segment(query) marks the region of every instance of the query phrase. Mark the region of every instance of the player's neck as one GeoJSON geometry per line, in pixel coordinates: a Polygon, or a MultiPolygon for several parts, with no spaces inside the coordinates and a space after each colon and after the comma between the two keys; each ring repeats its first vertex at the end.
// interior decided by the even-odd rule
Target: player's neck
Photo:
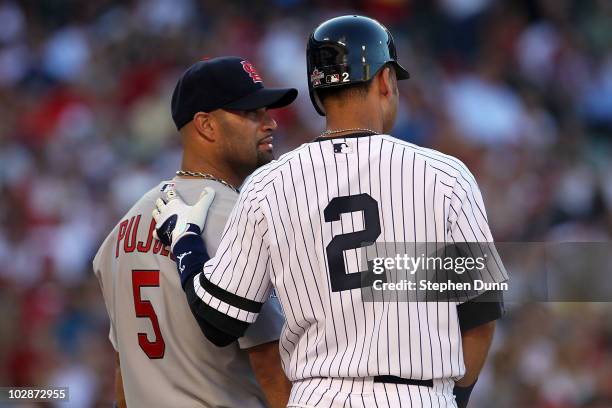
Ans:
{"type": "Polygon", "coordinates": [[[344,130],[348,133],[356,133],[351,129],[369,130],[378,133],[382,133],[383,129],[383,125],[382,120],[370,111],[362,109],[351,111],[350,115],[345,114],[348,110],[346,108],[337,114],[334,112],[328,112],[326,126],[326,130],[334,132],[336,134],[346,132],[336,132],[334,131],[344,130]]]}
{"type": "MultiPolygon", "coordinates": [[[[382,133],[382,126],[377,126],[368,122],[360,121],[352,121],[334,122],[328,121],[326,125],[326,131],[329,132],[327,136],[329,137],[334,136],[345,134],[364,132],[371,132],[377,134],[382,133]]],[[[326,136],[325,134],[322,136],[326,136]]]]}
{"type": "MultiPolygon", "coordinates": [[[[208,161],[197,160],[184,154],[180,170],[192,172],[196,172],[209,174],[228,183],[232,186],[237,187],[241,185],[245,178],[237,174],[226,166],[208,161]]],[[[190,178],[190,176],[184,176],[182,177],[190,178]]]]}

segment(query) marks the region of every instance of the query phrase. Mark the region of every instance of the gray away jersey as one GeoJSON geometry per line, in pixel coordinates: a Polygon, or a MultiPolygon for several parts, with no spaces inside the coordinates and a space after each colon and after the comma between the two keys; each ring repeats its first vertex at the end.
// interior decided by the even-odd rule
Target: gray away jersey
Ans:
{"type": "Polygon", "coordinates": [[[315,377],[363,377],[389,375],[415,379],[461,378],[465,370],[456,302],[364,302],[362,297],[358,249],[366,242],[493,242],[481,195],[473,176],[459,160],[430,149],[422,148],[386,135],[362,135],[328,138],[305,144],[256,171],[246,182],[226,227],[217,253],[190,283],[201,302],[225,315],[223,323],[237,332],[256,320],[258,308],[274,287],[288,321],[281,336],[280,349],[285,371],[291,381],[315,377]]]}
{"type": "MultiPolygon", "coordinates": [[[[167,248],[151,237],[154,226],[151,213],[163,183],[143,196],[127,213],[104,241],[93,262],[94,270],[100,282],[111,325],[109,338],[119,354],[127,406],[140,407],[265,407],[263,394],[255,379],[249,363],[247,353],[240,349],[278,340],[284,321],[277,299],[270,299],[262,309],[263,315],[238,342],[223,348],[216,347],[205,338],[192,314],[185,297],[175,265],[167,248]]],[[[215,254],[226,221],[239,195],[217,182],[199,179],[175,179],[176,190],[187,203],[193,204],[205,186],[213,187],[217,193],[210,209],[203,234],[209,253],[215,254]]]]}

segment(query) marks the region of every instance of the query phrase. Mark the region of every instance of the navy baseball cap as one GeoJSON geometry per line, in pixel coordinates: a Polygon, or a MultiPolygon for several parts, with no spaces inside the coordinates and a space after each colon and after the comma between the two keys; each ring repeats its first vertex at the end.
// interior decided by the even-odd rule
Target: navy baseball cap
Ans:
{"type": "Polygon", "coordinates": [[[191,121],[197,112],[210,112],[217,109],[253,110],[265,107],[270,109],[284,107],[293,102],[297,96],[297,90],[293,88],[279,89],[272,89],[264,88],[262,79],[252,64],[246,59],[233,56],[226,56],[199,61],[190,67],[180,78],[173,92],[171,105],[172,117],[178,130],[191,121]]]}

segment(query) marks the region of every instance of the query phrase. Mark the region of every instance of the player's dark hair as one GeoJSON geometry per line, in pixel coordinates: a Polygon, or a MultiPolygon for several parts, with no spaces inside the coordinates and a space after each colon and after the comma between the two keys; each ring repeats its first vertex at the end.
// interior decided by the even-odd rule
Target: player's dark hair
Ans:
{"type": "Polygon", "coordinates": [[[330,99],[340,99],[338,100],[353,98],[365,98],[371,86],[372,82],[370,79],[370,81],[341,86],[317,89],[316,93],[322,104],[325,104],[326,100],[330,99]]]}

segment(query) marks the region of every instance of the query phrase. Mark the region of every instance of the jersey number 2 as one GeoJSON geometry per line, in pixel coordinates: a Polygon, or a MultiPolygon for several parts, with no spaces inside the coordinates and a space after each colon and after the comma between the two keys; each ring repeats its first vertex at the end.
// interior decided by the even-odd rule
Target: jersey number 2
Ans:
{"type": "Polygon", "coordinates": [[[143,300],[141,297],[141,287],[159,287],[159,270],[132,270],[132,283],[134,302],[136,317],[143,318],[148,318],[151,322],[155,337],[154,341],[149,341],[146,333],[138,333],[138,341],[141,348],[150,359],[158,359],[163,358],[165,350],[165,343],[161,333],[157,316],[152,304],[149,300],[143,300]]]}
{"type": "Polygon", "coordinates": [[[344,196],[333,198],[324,210],[325,222],[339,221],[342,213],[347,213],[363,211],[364,230],[342,234],[335,236],[326,247],[329,273],[332,292],[349,290],[372,285],[364,275],[368,271],[361,271],[357,273],[347,273],[343,253],[347,250],[370,246],[374,243],[381,233],[378,205],[377,201],[368,194],[364,193],[358,195],[344,196]]]}

